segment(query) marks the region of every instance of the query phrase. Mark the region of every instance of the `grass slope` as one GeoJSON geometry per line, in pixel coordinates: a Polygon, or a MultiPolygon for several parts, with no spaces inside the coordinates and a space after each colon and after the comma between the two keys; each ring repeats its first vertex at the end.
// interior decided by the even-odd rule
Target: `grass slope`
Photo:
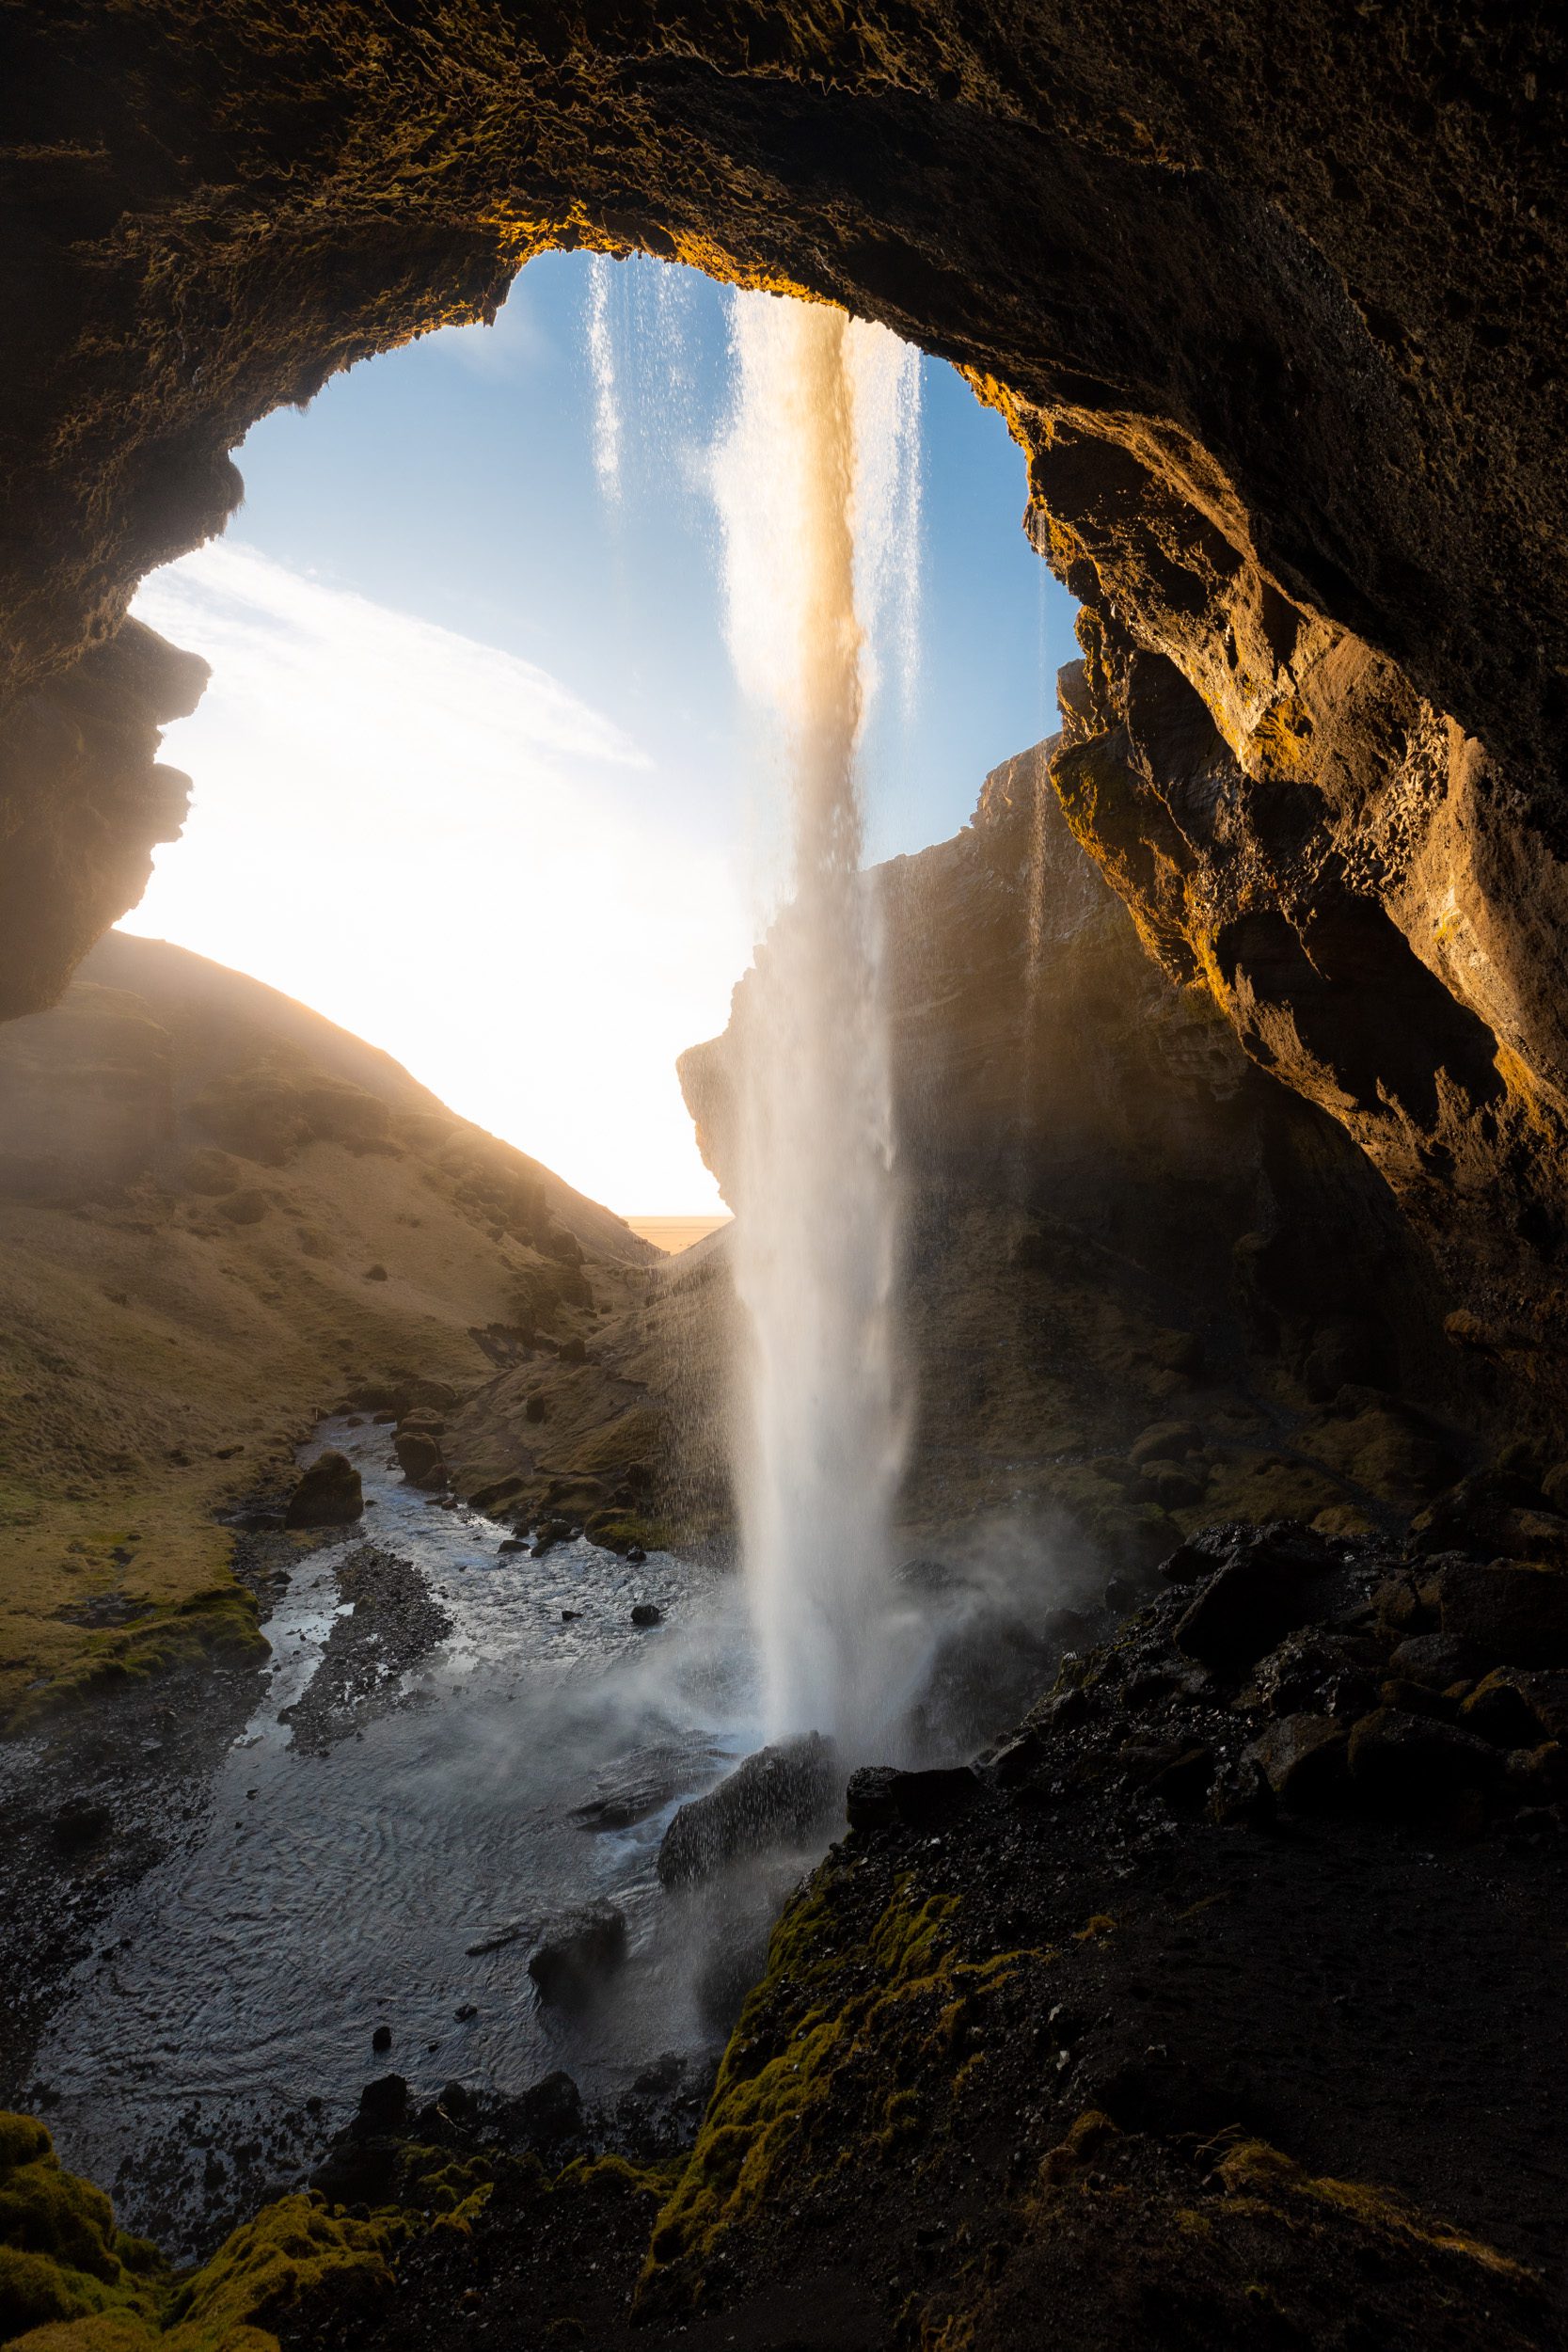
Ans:
{"type": "Polygon", "coordinates": [[[319,1413],[353,1393],[431,1378],[464,1393],[489,1378],[518,1323],[569,1336],[624,1299],[656,1252],[612,1216],[526,1157],[454,1116],[395,1062],[270,989],[169,946],[111,934],[56,1009],[0,1029],[0,1719],[26,1713],[70,1683],[148,1667],[194,1645],[244,1648],[257,1640],[228,1566],[232,1538],[214,1514],[287,1476],[291,1448],[319,1413]]]}

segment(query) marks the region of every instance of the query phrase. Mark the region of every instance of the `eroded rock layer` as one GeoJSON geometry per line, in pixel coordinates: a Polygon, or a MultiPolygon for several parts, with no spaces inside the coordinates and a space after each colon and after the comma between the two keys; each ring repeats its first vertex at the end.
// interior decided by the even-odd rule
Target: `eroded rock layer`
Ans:
{"type": "Polygon", "coordinates": [[[190,669],[123,634],[125,602],[142,572],[221,528],[240,491],[228,451],[266,409],[309,397],[332,370],[451,317],[486,315],[529,253],[554,245],[633,247],[847,303],[970,369],[1030,450],[1037,536],[1085,605],[1087,659],[1057,775],[1077,826],[1170,966],[1212,989],[1250,1052],[1347,1124],[1465,1281],[1472,1341],[1528,1378],[1554,1412],[1564,1093],[1561,753],[1568,697],[1562,335],[1564,33],[1551,10],[1479,20],[1449,0],[1349,15],[1323,0],[1281,16],[1260,0],[1135,1],[1113,18],[1069,0],[1019,14],[936,0],[847,13],[748,5],[403,8],[150,0],[115,11],[12,6],[1,137],[8,174],[0,603],[6,616],[0,837],[7,867],[0,1007],[41,1006],[103,924],[136,894],[148,847],[177,817],[178,785],[155,769],[155,724],[189,700],[190,669]]]}

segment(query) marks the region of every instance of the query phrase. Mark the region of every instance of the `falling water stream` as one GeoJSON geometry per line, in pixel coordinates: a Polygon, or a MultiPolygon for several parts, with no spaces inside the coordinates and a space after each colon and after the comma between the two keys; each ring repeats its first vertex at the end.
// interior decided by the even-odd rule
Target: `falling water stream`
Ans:
{"type": "Polygon", "coordinates": [[[885,1736],[894,1683],[888,1633],[891,1513],[906,1444],[894,1314],[898,1224],[888,1043],[875,896],[863,883],[860,754],[875,674],[877,611],[910,574],[889,557],[910,517],[912,356],[893,337],[822,305],[742,294],[732,313],[736,379],[733,424],[716,457],[715,481],[724,537],[728,637],[739,683],[772,726],[786,782],[790,825],[786,903],[736,996],[732,1034],[737,1082],[734,1148],[735,1278],[747,1320],[746,1406],[736,1433],[742,1546],[760,1640],[767,1724],[772,1736],[817,1729],[862,1755],[885,1736]]]}

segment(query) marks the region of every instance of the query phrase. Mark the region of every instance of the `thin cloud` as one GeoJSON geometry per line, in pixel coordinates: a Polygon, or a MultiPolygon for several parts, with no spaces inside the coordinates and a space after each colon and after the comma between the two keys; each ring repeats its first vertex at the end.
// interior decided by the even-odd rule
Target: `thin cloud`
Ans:
{"type": "Polygon", "coordinates": [[[171,636],[201,630],[211,659],[224,660],[226,692],[274,692],[280,680],[293,677],[302,690],[330,675],[342,700],[350,697],[378,723],[390,707],[437,737],[452,725],[484,728],[493,738],[578,760],[646,767],[649,757],[617,724],[531,661],[299,573],[240,542],[224,538],[153,575],[144,585],[135,606],[139,616],[171,636]]]}

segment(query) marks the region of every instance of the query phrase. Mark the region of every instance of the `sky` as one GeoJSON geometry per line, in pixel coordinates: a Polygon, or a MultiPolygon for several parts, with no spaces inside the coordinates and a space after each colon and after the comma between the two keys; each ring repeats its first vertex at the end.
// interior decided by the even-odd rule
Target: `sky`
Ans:
{"type": "MultiPolygon", "coordinates": [[[[732,401],[727,292],[683,267],[572,254],[530,262],[492,327],[446,328],[334,377],[309,406],[263,419],[236,453],[247,495],[227,535],[145,581],[134,610],[214,670],[196,715],[168,728],[163,756],[194,778],[193,814],[122,929],[170,940],[268,981],[393,1054],[450,1104],[624,1214],[687,1214],[718,1207],[673,1074],[680,1050],[717,1032],[779,888],[777,785],[726,653],[712,461],[732,401]]],[[[863,754],[867,858],[918,850],[963,825],[989,769],[1053,728],[1055,669],[1074,656],[1072,603],[1023,540],[1024,463],[1001,424],[948,366],[919,361],[918,553],[903,534],[914,652],[904,689],[888,675],[874,706],[863,754]]]]}

